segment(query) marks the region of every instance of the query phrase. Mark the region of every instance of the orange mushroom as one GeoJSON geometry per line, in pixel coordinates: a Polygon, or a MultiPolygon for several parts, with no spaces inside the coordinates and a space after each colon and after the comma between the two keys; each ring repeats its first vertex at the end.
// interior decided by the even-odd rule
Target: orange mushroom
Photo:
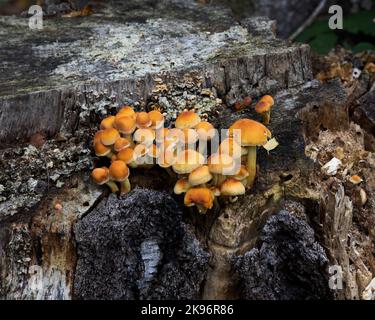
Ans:
{"type": "Polygon", "coordinates": [[[126,162],[124,162],[120,160],[117,160],[112,162],[109,168],[109,175],[112,180],[119,182],[121,187],[120,192],[121,194],[125,194],[129,192],[130,192],[131,188],[130,183],[128,178],[129,176],[129,170],[125,163],[126,162]]]}
{"type": "Polygon", "coordinates": [[[270,120],[271,109],[274,104],[274,102],[273,98],[269,95],[266,95],[262,97],[255,106],[255,111],[260,114],[262,115],[264,124],[267,125],[269,124],[270,120]]]}
{"type": "Polygon", "coordinates": [[[249,173],[247,187],[252,187],[255,179],[256,173],[256,147],[259,146],[264,145],[271,136],[271,132],[262,124],[256,121],[249,119],[240,119],[231,125],[229,129],[229,133],[232,137],[235,133],[234,129],[235,130],[240,130],[241,134],[241,145],[248,148],[247,161],[247,169],[249,173]]]}
{"type": "Polygon", "coordinates": [[[91,176],[95,183],[96,183],[100,185],[106,184],[111,190],[111,192],[118,192],[119,190],[115,182],[111,181],[109,176],[109,172],[108,168],[104,167],[100,168],[96,168],[92,171],[91,176]]]}

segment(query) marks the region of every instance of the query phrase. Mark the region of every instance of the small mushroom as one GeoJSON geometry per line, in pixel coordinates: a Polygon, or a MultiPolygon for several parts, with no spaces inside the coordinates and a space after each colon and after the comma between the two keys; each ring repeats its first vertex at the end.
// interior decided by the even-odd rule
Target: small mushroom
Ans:
{"type": "Polygon", "coordinates": [[[119,190],[115,182],[111,181],[109,176],[109,172],[108,168],[104,167],[100,168],[96,168],[92,171],[91,176],[95,183],[101,185],[105,184],[112,190],[110,191],[114,193],[119,191],[119,190]]]}
{"type": "Polygon", "coordinates": [[[113,128],[115,119],[115,116],[109,116],[105,118],[101,121],[100,125],[100,129],[101,129],[105,130],[103,129],[113,128]]]}
{"type": "Polygon", "coordinates": [[[256,121],[249,119],[241,119],[233,123],[229,129],[230,135],[233,136],[235,132],[233,130],[240,130],[241,134],[241,146],[247,147],[248,151],[247,158],[247,169],[249,173],[247,187],[251,188],[255,180],[256,172],[256,150],[257,146],[264,145],[271,136],[271,132],[262,124],[256,121]]]}
{"type": "Polygon", "coordinates": [[[137,165],[134,158],[134,152],[132,148],[125,148],[118,152],[117,156],[115,160],[120,160],[122,161],[129,166],[136,169],[137,165]]]}
{"type": "Polygon", "coordinates": [[[260,114],[262,115],[264,124],[267,125],[269,124],[270,120],[271,109],[274,104],[274,102],[273,98],[269,95],[266,95],[262,97],[255,106],[255,111],[260,114]]]}
{"type": "Polygon", "coordinates": [[[115,122],[114,124],[118,131],[126,137],[131,144],[133,144],[132,135],[136,128],[136,124],[135,119],[129,116],[124,115],[119,117],[116,116],[115,122]]]}
{"type": "Polygon", "coordinates": [[[237,173],[234,175],[232,177],[237,180],[244,184],[245,187],[247,183],[247,178],[249,175],[249,173],[247,169],[244,165],[241,165],[241,166],[237,173]]]}
{"type": "Polygon", "coordinates": [[[129,170],[125,163],[125,162],[118,160],[112,162],[109,168],[109,175],[111,179],[120,183],[120,193],[123,194],[130,192],[131,188],[131,186],[128,178],[129,176],[129,170]]]}
{"type": "Polygon", "coordinates": [[[230,156],[226,154],[215,153],[208,158],[208,166],[209,170],[213,175],[213,184],[217,186],[221,186],[220,185],[226,178],[225,176],[231,174],[234,168],[235,164],[234,159],[230,156]]]}
{"type": "Polygon", "coordinates": [[[236,198],[232,198],[236,196],[245,194],[245,188],[243,184],[239,181],[233,178],[227,178],[222,184],[220,190],[222,196],[230,196],[230,201],[233,202],[237,200],[236,198]]]}
{"type": "Polygon", "coordinates": [[[151,121],[148,113],[146,112],[139,112],[137,115],[136,120],[136,124],[138,128],[147,128],[151,126],[152,125],[152,121],[151,121]]]}
{"type": "Polygon", "coordinates": [[[131,144],[128,139],[120,137],[115,142],[113,147],[114,151],[119,152],[122,150],[127,148],[131,146],[131,144]]]}
{"type": "Polygon", "coordinates": [[[363,181],[361,177],[357,175],[352,175],[349,179],[350,182],[356,185],[357,184],[361,183],[363,181]]]}
{"type": "Polygon", "coordinates": [[[215,127],[214,129],[213,125],[206,121],[201,121],[195,126],[195,130],[197,131],[199,138],[200,139],[204,141],[208,141],[212,139],[215,136],[216,132],[215,127]]]}
{"type": "Polygon", "coordinates": [[[207,165],[205,165],[197,168],[190,172],[188,179],[190,185],[192,186],[203,185],[209,182],[213,177],[213,175],[211,174],[207,165]]]}
{"type": "Polygon", "coordinates": [[[164,124],[164,116],[157,110],[153,110],[149,112],[148,115],[151,122],[151,128],[156,130],[157,129],[162,128],[164,124]]]}
{"type": "Polygon", "coordinates": [[[100,136],[101,143],[106,146],[112,146],[120,136],[119,132],[115,129],[113,128],[104,129],[100,136]]]}
{"type": "Polygon", "coordinates": [[[200,121],[201,123],[201,119],[198,114],[197,114],[193,111],[182,111],[184,112],[180,113],[175,122],[175,127],[179,129],[192,128],[194,128],[200,121]]]}
{"type": "Polygon", "coordinates": [[[180,179],[179,179],[176,183],[174,187],[174,193],[178,195],[184,193],[185,193],[192,187],[187,178],[185,177],[180,179]]]}
{"type": "Polygon", "coordinates": [[[98,131],[94,134],[93,141],[93,145],[95,145],[95,143],[100,142],[101,144],[101,135],[103,131],[104,130],[100,130],[98,131]]]}
{"type": "Polygon", "coordinates": [[[172,166],[173,170],[178,174],[185,174],[189,173],[203,164],[205,160],[203,156],[199,153],[194,150],[190,149],[188,149],[183,151],[178,154],[175,162],[172,166]]]}
{"type": "Polygon", "coordinates": [[[106,146],[100,142],[96,142],[94,146],[95,154],[100,157],[104,157],[105,156],[111,159],[111,158],[114,154],[112,152],[110,147],[106,146]]]}
{"type": "Polygon", "coordinates": [[[136,117],[136,114],[133,108],[129,106],[123,106],[118,112],[116,116],[116,117],[127,116],[133,118],[135,121],[136,117]]]}
{"type": "Polygon", "coordinates": [[[209,189],[205,187],[200,187],[196,188],[192,188],[187,191],[184,198],[184,203],[187,207],[196,206],[197,206],[199,213],[204,214],[208,211],[207,210],[212,208],[214,200],[214,196],[210,189],[209,189]]]}

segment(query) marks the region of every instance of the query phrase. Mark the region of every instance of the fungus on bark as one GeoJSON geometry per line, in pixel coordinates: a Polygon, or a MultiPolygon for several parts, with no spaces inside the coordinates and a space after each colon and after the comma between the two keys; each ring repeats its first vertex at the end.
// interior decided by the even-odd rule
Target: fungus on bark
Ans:
{"type": "Polygon", "coordinates": [[[119,190],[115,182],[110,180],[108,168],[104,167],[100,168],[96,168],[92,171],[91,176],[95,183],[101,185],[105,184],[112,190],[110,191],[114,193],[119,191],[119,190]]]}
{"type": "Polygon", "coordinates": [[[230,135],[233,135],[234,130],[241,130],[241,145],[248,149],[247,160],[247,169],[249,173],[247,185],[248,188],[251,188],[254,182],[256,175],[256,150],[257,146],[263,146],[271,136],[271,132],[262,124],[256,121],[249,119],[240,119],[231,125],[229,129],[230,135]]]}
{"type": "Polygon", "coordinates": [[[263,116],[263,123],[266,125],[268,125],[270,121],[271,109],[274,104],[274,100],[273,99],[270,95],[266,95],[262,97],[255,106],[255,111],[263,116]]]}
{"type": "Polygon", "coordinates": [[[109,168],[109,175],[112,180],[120,183],[120,193],[123,194],[130,192],[131,188],[130,183],[128,178],[129,176],[129,170],[125,163],[121,160],[117,160],[112,162],[109,168]]]}

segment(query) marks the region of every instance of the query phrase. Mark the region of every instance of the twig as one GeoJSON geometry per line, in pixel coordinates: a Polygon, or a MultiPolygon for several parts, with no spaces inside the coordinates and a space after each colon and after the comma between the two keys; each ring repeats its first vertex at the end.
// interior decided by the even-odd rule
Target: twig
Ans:
{"type": "Polygon", "coordinates": [[[326,4],[326,0],[321,0],[321,1],[314,11],[313,12],[305,22],[289,37],[289,40],[293,40],[299,36],[304,30],[307,27],[314,21],[326,4]]]}

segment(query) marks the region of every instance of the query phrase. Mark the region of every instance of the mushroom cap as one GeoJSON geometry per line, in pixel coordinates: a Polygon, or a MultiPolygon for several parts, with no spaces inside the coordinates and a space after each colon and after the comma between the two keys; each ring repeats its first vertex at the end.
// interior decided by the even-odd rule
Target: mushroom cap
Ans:
{"type": "Polygon", "coordinates": [[[361,177],[357,175],[352,175],[349,179],[350,182],[354,184],[358,184],[362,182],[363,181],[361,177]]]}
{"type": "Polygon", "coordinates": [[[221,195],[228,196],[235,196],[245,194],[246,191],[244,185],[239,181],[233,178],[228,178],[222,183],[220,191],[221,193],[221,195]]]}
{"type": "Polygon", "coordinates": [[[136,128],[136,126],[135,119],[132,117],[124,115],[120,116],[116,116],[115,122],[115,126],[118,130],[120,132],[123,134],[132,134],[136,128]]]}
{"type": "Polygon", "coordinates": [[[169,129],[167,128],[157,128],[155,131],[155,136],[156,134],[155,140],[158,142],[163,142],[165,139],[169,131],[169,129]]]}
{"type": "Polygon", "coordinates": [[[183,112],[179,114],[175,122],[175,127],[180,129],[189,128],[194,128],[201,120],[198,114],[193,111],[183,111],[183,112]]]}
{"type": "Polygon", "coordinates": [[[138,114],[137,112],[136,123],[137,127],[140,128],[146,128],[150,127],[152,123],[149,116],[147,112],[139,112],[138,114]]]}
{"type": "Polygon", "coordinates": [[[149,128],[140,128],[135,131],[133,137],[134,141],[141,143],[147,146],[151,145],[152,144],[154,139],[155,139],[155,131],[149,128]]]}
{"type": "Polygon", "coordinates": [[[180,178],[176,183],[174,187],[174,193],[177,194],[181,194],[186,192],[192,187],[189,182],[187,178],[180,178]]]}
{"type": "Polygon", "coordinates": [[[227,174],[234,169],[235,164],[234,159],[230,156],[226,154],[222,154],[216,153],[212,155],[211,155],[208,160],[208,166],[209,170],[211,173],[220,174],[226,175],[227,174]]]}
{"type": "Polygon", "coordinates": [[[262,97],[255,106],[255,111],[258,113],[263,113],[269,111],[274,104],[274,102],[273,98],[269,95],[266,95],[262,97]]]}
{"type": "Polygon", "coordinates": [[[130,143],[128,139],[121,137],[117,139],[114,145],[114,149],[117,153],[118,152],[124,149],[129,147],[130,145],[130,143]]]}
{"type": "Polygon", "coordinates": [[[190,173],[188,179],[190,185],[195,186],[209,182],[213,177],[209,170],[208,166],[206,165],[196,168],[191,172],[190,173]]]}
{"type": "Polygon", "coordinates": [[[127,166],[124,161],[119,160],[117,160],[112,162],[109,168],[109,174],[112,180],[116,181],[121,182],[125,180],[129,177],[129,170],[127,166]]]}
{"type": "Polygon", "coordinates": [[[103,131],[104,130],[100,130],[98,131],[94,134],[93,141],[93,145],[95,145],[95,143],[100,142],[101,144],[101,135],[103,131]]]}
{"type": "Polygon", "coordinates": [[[186,128],[182,129],[182,131],[183,134],[181,138],[183,139],[180,142],[183,144],[190,145],[196,143],[198,139],[198,133],[193,129],[189,128],[186,128]]]}
{"type": "Polygon", "coordinates": [[[238,158],[242,155],[241,151],[241,145],[240,145],[236,142],[234,138],[230,137],[222,141],[220,145],[218,150],[220,154],[226,154],[232,157],[238,158]]]}
{"type": "Polygon", "coordinates": [[[184,198],[184,204],[189,207],[192,206],[196,205],[200,205],[204,207],[204,208],[211,209],[213,205],[214,196],[210,189],[203,187],[199,187],[201,188],[192,188],[187,191],[184,198]]]}
{"type": "Polygon", "coordinates": [[[119,132],[115,129],[113,128],[104,129],[100,136],[101,142],[103,144],[107,146],[113,145],[120,136],[119,132]]]}
{"type": "Polygon", "coordinates": [[[241,130],[241,146],[259,146],[265,144],[271,136],[271,132],[262,124],[256,121],[249,119],[241,119],[238,120],[230,126],[229,131],[230,135],[233,136],[234,132],[233,130],[241,130]]]}
{"type": "Polygon", "coordinates": [[[103,119],[100,124],[100,129],[104,129],[113,128],[114,123],[115,119],[115,116],[111,116],[113,115],[109,116],[103,119]]]}
{"type": "Polygon", "coordinates": [[[117,160],[120,160],[127,164],[132,163],[130,162],[134,161],[134,152],[132,148],[124,148],[126,149],[122,149],[117,155],[117,160]]]}
{"type": "Polygon", "coordinates": [[[116,154],[112,154],[110,159],[111,161],[112,162],[118,159],[116,154]]]}
{"type": "Polygon", "coordinates": [[[272,96],[268,95],[264,95],[260,100],[265,101],[272,105],[274,105],[274,100],[272,96]]]}
{"type": "Polygon", "coordinates": [[[241,166],[238,171],[233,177],[235,179],[240,181],[243,180],[249,176],[249,173],[246,167],[247,166],[242,165],[241,166]]]}
{"type": "Polygon", "coordinates": [[[214,136],[216,133],[214,126],[210,123],[206,121],[200,121],[195,127],[199,137],[199,139],[204,140],[211,140],[214,136]]]}
{"type": "Polygon", "coordinates": [[[101,185],[109,181],[109,172],[108,168],[104,167],[100,168],[96,168],[92,171],[91,176],[95,183],[101,185]]]}
{"type": "Polygon", "coordinates": [[[118,111],[117,116],[126,116],[130,117],[134,119],[136,118],[136,114],[133,108],[129,106],[125,106],[123,107],[118,111]]]}
{"type": "Polygon", "coordinates": [[[203,155],[196,151],[191,149],[187,149],[185,150],[184,150],[178,154],[175,162],[172,166],[173,169],[176,173],[181,174],[185,174],[189,173],[201,165],[204,164],[204,160],[205,160],[203,155]]]}
{"type": "Polygon", "coordinates": [[[103,157],[111,153],[111,149],[100,142],[96,142],[94,146],[95,154],[100,157],[103,157]]]}
{"type": "Polygon", "coordinates": [[[162,113],[160,111],[156,110],[153,110],[149,112],[148,115],[151,122],[151,128],[155,129],[160,128],[163,126],[164,122],[164,117],[162,113]]]}

